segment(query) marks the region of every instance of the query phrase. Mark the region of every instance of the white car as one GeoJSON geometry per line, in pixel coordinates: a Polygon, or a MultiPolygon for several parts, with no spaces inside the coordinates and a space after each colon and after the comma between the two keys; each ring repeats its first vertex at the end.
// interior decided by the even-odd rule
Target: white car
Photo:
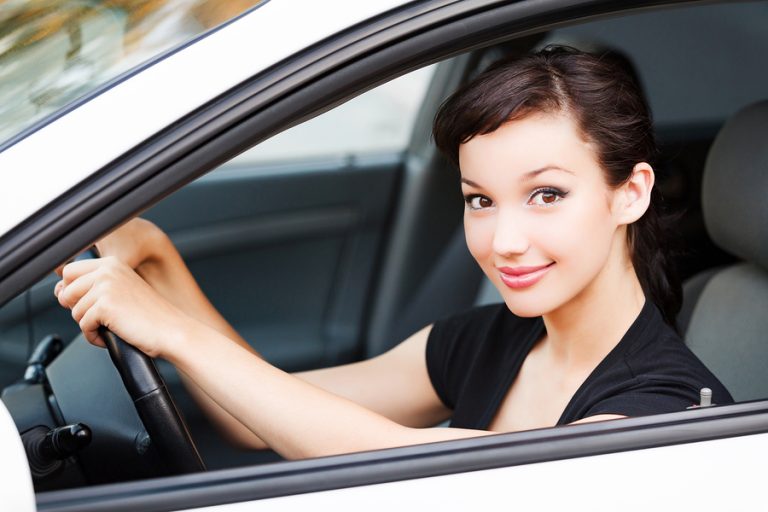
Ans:
{"type": "Polygon", "coordinates": [[[764,460],[768,446],[768,234],[768,207],[762,193],[768,187],[768,89],[768,2],[710,2],[559,0],[390,0],[342,1],[282,0],[231,2],[171,0],[152,2],[0,2],[0,386],[0,509],[10,511],[333,510],[468,510],[496,507],[548,510],[761,509],[764,460]],[[53,296],[53,269],[138,213],[167,230],[211,301],[268,360],[289,371],[349,362],[376,355],[434,319],[495,299],[462,245],[458,177],[430,142],[431,121],[442,99],[494,59],[526,53],[553,42],[620,54],[634,67],[651,106],[661,147],[659,185],[668,204],[683,211],[676,224],[684,250],[678,261],[686,284],[686,300],[678,323],[685,340],[731,391],[735,405],[696,407],[680,412],[289,462],[269,452],[240,453],[220,439],[184,391],[173,368],[161,361],[156,366],[116,343],[111,353],[88,345],[53,296]],[[302,267],[311,253],[312,269],[302,267]]]}

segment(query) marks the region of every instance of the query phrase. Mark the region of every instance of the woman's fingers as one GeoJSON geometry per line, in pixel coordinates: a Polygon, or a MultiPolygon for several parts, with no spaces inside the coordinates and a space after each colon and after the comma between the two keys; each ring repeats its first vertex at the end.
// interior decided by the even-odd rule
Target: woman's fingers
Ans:
{"type": "Polygon", "coordinates": [[[101,313],[97,304],[94,304],[96,300],[92,300],[89,308],[85,309],[84,313],[78,323],[81,330],[87,341],[96,346],[105,347],[104,339],[103,341],[99,334],[99,330],[102,326],[101,313]]]}
{"type": "Polygon", "coordinates": [[[91,288],[96,277],[96,272],[90,272],[79,277],[67,285],[64,280],[60,281],[55,285],[54,294],[62,306],[72,309],[78,302],[91,288]]]}
{"type": "Polygon", "coordinates": [[[86,314],[94,305],[98,299],[98,294],[94,292],[92,294],[92,288],[89,288],[84,295],[82,295],[79,299],[71,308],[71,314],[73,318],[79,325],[86,314]]]}
{"type": "Polygon", "coordinates": [[[110,257],[102,259],[79,261],[66,265],[63,270],[63,279],[54,286],[54,294],[62,306],[72,309],[92,287],[98,278],[103,285],[107,285],[120,271],[120,263],[110,257]]]}
{"type": "Polygon", "coordinates": [[[130,267],[114,257],[105,257],[97,260],[79,261],[66,265],[63,270],[63,279],[55,286],[55,292],[60,303],[72,311],[72,315],[88,341],[95,345],[104,346],[99,332],[101,325],[151,356],[162,355],[163,350],[169,345],[168,338],[174,341],[186,329],[190,319],[164,299],[130,267]]]}
{"type": "Polygon", "coordinates": [[[62,271],[62,279],[65,285],[67,285],[71,283],[81,276],[90,272],[91,272],[109,263],[104,259],[91,259],[87,260],[80,260],[69,263],[63,266],[62,271]]]}
{"type": "Polygon", "coordinates": [[[119,227],[94,244],[102,256],[113,256],[124,262],[133,269],[138,268],[151,254],[153,247],[152,241],[159,229],[155,225],[148,221],[137,217],[119,227]]]}
{"type": "Polygon", "coordinates": [[[121,264],[113,258],[79,261],[66,265],[63,270],[63,280],[57,283],[54,289],[54,293],[61,305],[70,309],[73,318],[79,325],[87,340],[96,345],[105,345],[98,334],[99,326],[109,324],[104,317],[104,304],[111,302],[110,293],[115,290],[114,282],[119,281],[121,272],[121,264]]]}

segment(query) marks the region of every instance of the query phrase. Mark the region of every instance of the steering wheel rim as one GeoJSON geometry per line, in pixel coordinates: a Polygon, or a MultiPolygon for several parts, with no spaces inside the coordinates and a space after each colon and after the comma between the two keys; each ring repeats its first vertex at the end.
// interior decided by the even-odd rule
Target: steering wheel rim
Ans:
{"type": "Polygon", "coordinates": [[[99,333],[106,345],[110,357],[120,376],[152,443],[172,474],[178,474],[205,471],[205,466],[186,425],[152,359],[102,326],[99,333]]]}

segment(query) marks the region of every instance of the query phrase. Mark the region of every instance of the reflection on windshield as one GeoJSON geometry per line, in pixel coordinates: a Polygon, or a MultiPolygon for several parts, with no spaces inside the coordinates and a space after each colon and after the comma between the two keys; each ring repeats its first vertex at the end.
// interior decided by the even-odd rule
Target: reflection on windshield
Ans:
{"type": "Polygon", "coordinates": [[[261,0],[114,0],[92,1],[38,0],[0,0],[0,133],[0,143],[20,132],[41,118],[54,112],[125,71],[218,25],[257,4],[261,0]]]}

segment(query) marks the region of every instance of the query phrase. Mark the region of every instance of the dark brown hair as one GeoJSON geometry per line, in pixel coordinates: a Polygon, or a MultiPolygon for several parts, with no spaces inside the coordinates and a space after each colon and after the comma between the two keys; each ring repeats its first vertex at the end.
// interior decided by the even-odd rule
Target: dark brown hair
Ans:
{"type": "MultiPolygon", "coordinates": [[[[497,63],[454,94],[439,109],[433,127],[436,146],[458,166],[459,146],[476,136],[491,133],[505,123],[535,113],[564,113],[575,120],[583,138],[594,145],[608,185],[616,188],[628,180],[635,165],[640,162],[653,163],[657,152],[649,110],[633,71],[621,57],[614,54],[595,55],[560,46],[550,46],[539,52],[524,57],[497,63]]],[[[666,242],[667,222],[660,214],[661,200],[658,190],[654,187],[649,208],[641,218],[628,226],[628,243],[634,268],[646,296],[660,308],[667,323],[673,326],[682,301],[682,289],[670,256],[662,248],[666,242]]]]}

